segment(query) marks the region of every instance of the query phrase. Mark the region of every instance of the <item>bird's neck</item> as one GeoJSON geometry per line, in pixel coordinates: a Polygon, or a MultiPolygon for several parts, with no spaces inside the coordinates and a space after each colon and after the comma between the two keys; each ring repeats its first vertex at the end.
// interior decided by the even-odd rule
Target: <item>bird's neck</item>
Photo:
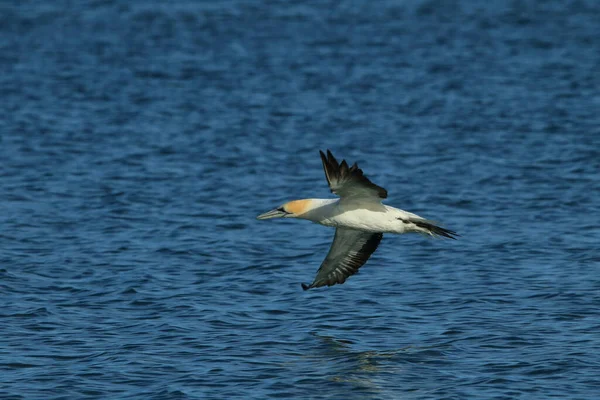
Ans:
{"type": "Polygon", "coordinates": [[[340,199],[304,199],[303,202],[306,202],[306,207],[304,211],[298,215],[298,218],[305,219],[313,221],[317,221],[321,220],[325,216],[331,214],[332,212],[331,210],[335,207],[339,200],[340,199]]]}

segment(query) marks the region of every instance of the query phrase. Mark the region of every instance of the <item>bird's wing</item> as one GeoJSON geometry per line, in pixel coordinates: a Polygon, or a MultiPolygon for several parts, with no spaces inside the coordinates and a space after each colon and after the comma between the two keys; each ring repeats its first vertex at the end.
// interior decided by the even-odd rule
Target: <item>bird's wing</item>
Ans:
{"type": "Polygon", "coordinates": [[[326,177],[332,193],[336,194],[343,198],[350,197],[383,199],[387,197],[387,190],[371,182],[367,177],[363,175],[363,171],[355,163],[350,168],[344,159],[340,164],[328,149],[326,156],[321,150],[320,153],[326,177]]]}
{"type": "Polygon", "coordinates": [[[326,286],[330,286],[344,283],[347,278],[356,273],[361,266],[364,265],[371,255],[377,248],[383,236],[383,233],[376,233],[366,232],[344,228],[337,228],[335,234],[334,239],[328,254],[320,267],[312,284],[308,285],[302,284],[304,290],[317,287],[326,286]]]}

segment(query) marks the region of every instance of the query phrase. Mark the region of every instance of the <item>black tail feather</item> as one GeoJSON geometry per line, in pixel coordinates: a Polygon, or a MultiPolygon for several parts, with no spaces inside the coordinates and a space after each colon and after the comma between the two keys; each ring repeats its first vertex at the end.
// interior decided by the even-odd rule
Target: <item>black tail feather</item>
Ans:
{"type": "Polygon", "coordinates": [[[418,227],[425,229],[429,232],[434,235],[440,236],[456,240],[460,235],[454,231],[443,228],[433,224],[433,223],[423,220],[412,219],[409,221],[418,227]]]}

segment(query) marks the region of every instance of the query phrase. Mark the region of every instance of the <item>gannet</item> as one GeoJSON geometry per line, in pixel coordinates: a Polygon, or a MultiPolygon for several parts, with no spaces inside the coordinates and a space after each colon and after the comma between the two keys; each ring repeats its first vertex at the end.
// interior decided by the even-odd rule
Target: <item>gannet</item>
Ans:
{"type": "Polygon", "coordinates": [[[257,216],[257,219],[286,218],[294,218],[305,219],[326,226],[336,228],[332,245],[325,259],[318,270],[314,281],[309,285],[301,283],[303,290],[344,283],[348,277],[356,273],[366,262],[379,245],[384,233],[404,234],[414,232],[435,237],[444,237],[454,239],[459,235],[455,232],[438,226],[433,222],[412,213],[383,204],[381,200],[387,198],[387,190],[371,182],[355,162],[350,168],[344,159],[339,164],[331,152],[327,149],[327,156],[320,150],[320,155],[328,184],[332,193],[338,195],[340,199],[306,199],[290,201],[272,210],[257,216]]]}

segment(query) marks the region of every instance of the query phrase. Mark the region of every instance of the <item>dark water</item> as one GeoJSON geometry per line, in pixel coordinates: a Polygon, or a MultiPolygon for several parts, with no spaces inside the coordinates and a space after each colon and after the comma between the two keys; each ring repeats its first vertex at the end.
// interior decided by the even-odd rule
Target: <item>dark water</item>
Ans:
{"type": "Polygon", "coordinates": [[[600,4],[595,1],[351,1],[29,1],[3,1],[0,5],[0,249],[0,398],[9,399],[129,398],[134,399],[334,398],[339,399],[597,399],[600,388],[600,4]],[[256,221],[255,216],[293,198],[330,197],[317,153],[324,148],[361,165],[371,179],[389,190],[389,204],[438,220],[462,235],[458,242],[388,234],[368,264],[344,285],[303,293],[299,282],[310,282],[327,251],[334,231],[303,221],[256,221]]]}

